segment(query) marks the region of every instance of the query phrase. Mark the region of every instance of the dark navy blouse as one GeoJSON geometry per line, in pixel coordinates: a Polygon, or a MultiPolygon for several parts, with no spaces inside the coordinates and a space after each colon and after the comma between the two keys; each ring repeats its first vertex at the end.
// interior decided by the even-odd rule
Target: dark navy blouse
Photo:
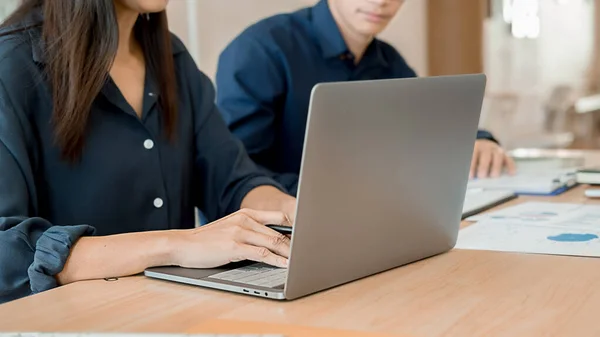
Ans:
{"type": "Polygon", "coordinates": [[[60,150],[55,144],[51,122],[52,102],[48,86],[44,79],[44,63],[39,28],[0,38],[0,303],[57,286],[54,276],[62,270],[72,246],[81,235],[104,235],[142,231],[191,228],[195,225],[194,206],[200,208],[210,221],[238,210],[242,200],[249,191],[260,185],[281,186],[260,172],[246,153],[243,146],[229,131],[214,103],[215,95],[211,81],[198,70],[192,58],[180,41],[173,37],[173,56],[176,68],[179,99],[179,112],[176,138],[173,142],[164,137],[158,98],[161,94],[154,79],[148,73],[144,90],[143,115],[139,119],[112,80],[107,82],[91,108],[83,155],[78,163],[72,164],[61,160],[60,150]]]}

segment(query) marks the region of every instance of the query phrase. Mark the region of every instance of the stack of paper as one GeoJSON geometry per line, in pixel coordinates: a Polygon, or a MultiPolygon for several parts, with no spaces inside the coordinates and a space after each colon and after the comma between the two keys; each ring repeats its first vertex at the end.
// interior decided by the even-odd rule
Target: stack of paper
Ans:
{"type": "Polygon", "coordinates": [[[554,154],[551,156],[531,150],[518,150],[510,153],[515,157],[518,173],[514,176],[505,175],[499,178],[476,179],[469,181],[468,188],[482,188],[488,190],[502,189],[507,190],[512,190],[521,195],[554,195],[559,194],[567,190],[576,184],[576,173],[584,164],[583,156],[572,156],[558,155],[554,154]]]}
{"type": "Polygon", "coordinates": [[[472,189],[468,189],[464,200],[462,214],[463,219],[492,208],[517,197],[513,191],[500,189],[496,190],[472,189]]]}
{"type": "Polygon", "coordinates": [[[562,203],[532,203],[522,204],[487,214],[475,216],[467,219],[479,222],[460,231],[456,248],[545,254],[600,257],[600,206],[562,203]]]}
{"type": "Polygon", "coordinates": [[[480,188],[488,190],[502,189],[507,190],[513,190],[518,194],[541,195],[555,195],[563,192],[576,185],[576,170],[568,169],[570,170],[551,170],[536,172],[520,172],[513,176],[505,175],[498,178],[475,179],[468,181],[468,188],[480,188]]]}

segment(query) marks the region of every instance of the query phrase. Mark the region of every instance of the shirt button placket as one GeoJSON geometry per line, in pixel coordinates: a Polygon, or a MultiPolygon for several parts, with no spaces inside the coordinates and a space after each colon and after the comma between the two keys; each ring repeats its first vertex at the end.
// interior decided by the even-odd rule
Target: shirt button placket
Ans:
{"type": "MultiPolygon", "coordinates": [[[[154,199],[153,204],[156,209],[159,209],[163,207],[164,203],[163,199],[158,197],[154,199]]],[[[154,142],[150,139],[146,139],[143,144],[145,149],[150,150],[154,147],[154,142]]]]}

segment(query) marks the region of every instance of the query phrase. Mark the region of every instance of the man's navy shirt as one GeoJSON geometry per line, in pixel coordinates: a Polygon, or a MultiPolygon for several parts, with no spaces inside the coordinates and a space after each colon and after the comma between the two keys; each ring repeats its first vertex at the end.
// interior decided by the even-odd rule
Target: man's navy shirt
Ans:
{"type": "MultiPolygon", "coordinates": [[[[245,145],[248,152],[255,162],[268,171],[293,194],[295,194],[303,146],[311,90],[317,83],[415,77],[415,73],[400,54],[389,44],[375,38],[357,65],[352,54],[348,49],[330,11],[327,1],[323,0],[313,7],[303,9],[293,13],[276,15],[256,23],[237,36],[220,56],[217,77],[217,104],[230,129],[245,145]]],[[[478,131],[478,138],[493,139],[488,132],[478,131]]]]}

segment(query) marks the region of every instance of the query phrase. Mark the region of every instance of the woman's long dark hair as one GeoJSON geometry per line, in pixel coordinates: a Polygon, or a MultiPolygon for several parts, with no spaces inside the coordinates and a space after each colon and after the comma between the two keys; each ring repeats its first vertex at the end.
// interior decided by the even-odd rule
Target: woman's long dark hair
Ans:
{"type": "MultiPolygon", "coordinates": [[[[56,142],[61,148],[63,157],[70,161],[75,161],[80,157],[84,147],[86,129],[92,104],[106,82],[117,51],[119,36],[118,25],[113,0],[24,0],[14,13],[2,23],[0,36],[41,27],[46,65],[45,69],[53,97],[53,123],[56,142]],[[27,26],[24,22],[36,11],[41,11],[43,22],[27,26]]],[[[142,46],[149,72],[158,82],[160,91],[159,102],[163,115],[163,121],[167,137],[171,138],[174,133],[177,115],[177,103],[176,80],[172,54],[171,39],[165,11],[142,16],[135,25],[135,35],[142,46]]]]}

